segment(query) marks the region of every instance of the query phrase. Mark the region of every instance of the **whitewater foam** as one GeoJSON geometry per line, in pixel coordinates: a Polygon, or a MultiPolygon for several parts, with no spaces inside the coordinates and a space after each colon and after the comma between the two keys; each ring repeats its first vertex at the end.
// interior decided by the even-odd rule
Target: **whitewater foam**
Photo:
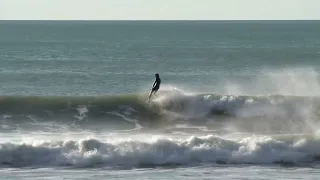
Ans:
{"type": "Polygon", "coordinates": [[[84,167],[105,166],[114,167],[123,166],[127,167],[181,165],[194,165],[206,163],[213,164],[272,164],[276,163],[287,164],[296,164],[315,163],[320,155],[318,151],[320,147],[320,143],[319,139],[311,136],[299,137],[292,136],[290,137],[277,138],[270,136],[253,136],[244,138],[237,140],[229,140],[212,135],[201,137],[191,136],[188,138],[176,138],[164,137],[153,140],[124,140],[116,141],[110,140],[104,141],[96,139],[86,139],[75,141],[73,140],[59,141],[35,142],[27,144],[22,144],[2,143],[0,146],[0,162],[1,166],[17,167],[27,167],[34,166],[41,167],[64,166],[84,167]]]}

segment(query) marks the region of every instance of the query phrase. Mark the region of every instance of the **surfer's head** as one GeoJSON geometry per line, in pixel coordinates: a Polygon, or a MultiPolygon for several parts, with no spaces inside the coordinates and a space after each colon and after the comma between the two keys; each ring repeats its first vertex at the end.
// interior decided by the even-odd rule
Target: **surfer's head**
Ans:
{"type": "Polygon", "coordinates": [[[159,74],[157,73],[156,72],[155,77],[159,78],[159,74]]]}

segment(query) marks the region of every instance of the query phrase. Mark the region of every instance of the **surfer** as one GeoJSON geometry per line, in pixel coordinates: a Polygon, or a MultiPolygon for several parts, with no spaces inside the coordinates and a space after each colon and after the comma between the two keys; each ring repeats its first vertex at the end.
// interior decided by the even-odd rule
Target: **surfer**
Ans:
{"type": "Polygon", "coordinates": [[[149,97],[147,101],[149,101],[153,93],[156,97],[156,92],[158,91],[160,87],[161,81],[160,77],[158,73],[155,74],[155,78],[156,78],[151,91],[149,97]]]}

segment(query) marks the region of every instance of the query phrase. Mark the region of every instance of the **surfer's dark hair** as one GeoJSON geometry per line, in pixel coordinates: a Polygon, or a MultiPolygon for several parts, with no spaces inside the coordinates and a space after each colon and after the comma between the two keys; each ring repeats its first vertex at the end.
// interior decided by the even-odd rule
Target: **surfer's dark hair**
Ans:
{"type": "Polygon", "coordinates": [[[158,72],[157,74],[156,72],[155,76],[159,76],[158,72]]]}

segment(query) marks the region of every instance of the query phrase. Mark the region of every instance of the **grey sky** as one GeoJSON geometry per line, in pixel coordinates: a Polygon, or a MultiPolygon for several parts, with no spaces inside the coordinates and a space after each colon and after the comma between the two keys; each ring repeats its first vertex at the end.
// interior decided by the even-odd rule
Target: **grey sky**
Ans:
{"type": "Polygon", "coordinates": [[[320,20],[320,0],[0,0],[0,19],[13,20],[212,20],[265,19],[316,19],[320,20]]]}

